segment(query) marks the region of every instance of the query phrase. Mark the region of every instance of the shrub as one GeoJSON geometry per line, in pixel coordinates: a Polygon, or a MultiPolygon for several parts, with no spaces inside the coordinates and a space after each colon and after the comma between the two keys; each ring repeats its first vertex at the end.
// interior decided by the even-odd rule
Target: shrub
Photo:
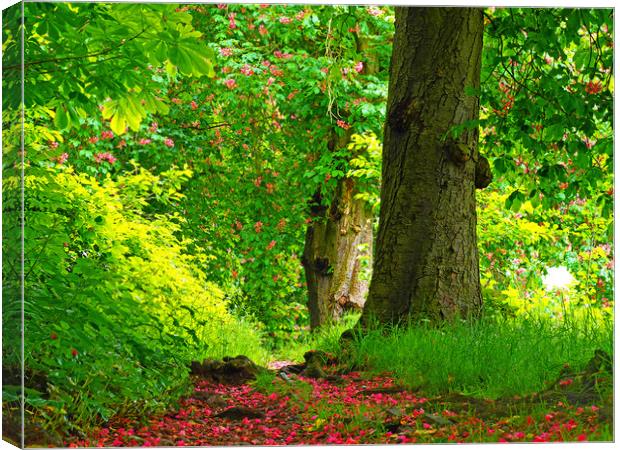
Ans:
{"type": "MultiPolygon", "coordinates": [[[[239,322],[228,313],[223,294],[217,286],[207,282],[199,267],[209,256],[201,254],[189,255],[185,251],[190,242],[181,235],[182,216],[178,213],[164,215],[148,212],[155,203],[164,203],[171,207],[182,198],[178,188],[191,176],[191,171],[172,169],[157,176],[136,166],[133,172],[113,180],[109,176],[100,182],[89,175],[74,173],[71,169],[27,168],[25,180],[25,353],[27,421],[41,421],[47,429],[65,431],[69,428],[83,429],[106,420],[114,414],[135,415],[169,406],[188,386],[188,363],[191,359],[243,352],[258,360],[264,360],[259,338],[248,324],[239,322]]],[[[17,399],[20,362],[18,352],[10,352],[5,345],[5,364],[14,375],[4,390],[5,400],[17,399]]],[[[19,208],[19,178],[5,178],[5,209],[19,208]]],[[[5,237],[19,243],[19,222],[6,224],[5,237]]]]}

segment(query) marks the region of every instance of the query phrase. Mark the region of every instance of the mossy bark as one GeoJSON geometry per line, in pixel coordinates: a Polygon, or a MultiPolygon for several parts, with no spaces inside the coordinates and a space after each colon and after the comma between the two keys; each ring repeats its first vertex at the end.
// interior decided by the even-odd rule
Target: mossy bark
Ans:
{"type": "Polygon", "coordinates": [[[347,310],[362,310],[368,291],[368,281],[359,276],[362,270],[362,258],[370,265],[372,256],[372,215],[366,202],[355,198],[357,192],[354,179],[346,178],[339,180],[335,195],[329,208],[315,210],[315,220],[308,226],[304,253],[302,261],[305,269],[308,291],[308,303],[311,325],[313,329],[337,319],[347,310]]]}
{"type": "Polygon", "coordinates": [[[464,127],[465,123],[478,119],[483,20],[482,10],[470,8],[419,8],[397,7],[384,142],[380,220],[372,280],[361,323],[367,325],[372,317],[383,323],[398,323],[411,317],[438,320],[477,315],[482,307],[477,244],[475,197],[477,167],[489,167],[477,151],[478,127],[464,127]],[[453,137],[452,130],[461,125],[462,132],[453,137]]]}
{"type": "MultiPolygon", "coordinates": [[[[359,193],[354,178],[342,178],[338,182],[335,194],[329,203],[329,208],[319,207],[321,200],[318,192],[315,196],[312,211],[315,220],[308,226],[303,259],[308,289],[308,304],[310,315],[311,328],[315,329],[324,324],[339,319],[346,310],[362,310],[368,293],[369,282],[366,278],[360,277],[362,270],[370,271],[372,263],[373,231],[373,214],[366,201],[354,198],[359,193]],[[367,267],[362,268],[362,260],[367,267]]],[[[376,74],[379,69],[376,53],[372,51],[368,38],[356,35],[357,50],[365,59],[363,74],[376,74]]],[[[338,136],[334,132],[327,146],[331,151],[349,146],[352,132],[348,131],[344,135],[338,136]]]]}

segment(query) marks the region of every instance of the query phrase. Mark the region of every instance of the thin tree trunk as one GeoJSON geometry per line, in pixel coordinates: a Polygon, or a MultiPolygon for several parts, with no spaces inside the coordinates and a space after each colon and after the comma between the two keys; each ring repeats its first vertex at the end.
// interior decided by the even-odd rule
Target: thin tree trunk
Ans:
{"type": "MultiPolygon", "coordinates": [[[[324,324],[337,320],[348,310],[362,310],[368,293],[369,280],[361,275],[364,270],[369,274],[372,268],[373,222],[374,217],[370,207],[366,201],[354,198],[358,192],[354,178],[343,178],[338,181],[336,191],[328,209],[320,206],[322,200],[317,192],[311,213],[318,219],[308,226],[306,237],[303,261],[308,289],[308,305],[310,316],[311,328],[315,329],[324,324]]],[[[370,48],[368,39],[363,36],[357,36],[357,51],[365,57],[366,62],[362,74],[375,74],[379,70],[376,55],[370,48]]],[[[351,131],[339,137],[334,133],[329,144],[330,150],[345,148],[351,141],[351,131]]]]}
{"type": "Polygon", "coordinates": [[[368,290],[368,281],[361,276],[363,261],[370,266],[372,255],[372,216],[370,208],[364,200],[354,198],[357,192],[354,179],[349,178],[339,180],[334,198],[329,208],[315,208],[315,215],[319,218],[308,226],[303,260],[308,288],[308,304],[312,329],[340,318],[346,310],[362,310],[368,290]]]}
{"type": "Polygon", "coordinates": [[[368,325],[373,317],[383,323],[397,323],[412,317],[437,320],[478,315],[482,305],[476,231],[475,186],[484,187],[490,182],[488,162],[477,153],[478,125],[464,126],[478,118],[483,21],[482,10],[469,8],[419,8],[397,7],[384,144],[380,218],[373,275],[368,298],[362,319],[362,325],[368,325]],[[459,125],[462,129],[454,136],[452,132],[459,125]]]}

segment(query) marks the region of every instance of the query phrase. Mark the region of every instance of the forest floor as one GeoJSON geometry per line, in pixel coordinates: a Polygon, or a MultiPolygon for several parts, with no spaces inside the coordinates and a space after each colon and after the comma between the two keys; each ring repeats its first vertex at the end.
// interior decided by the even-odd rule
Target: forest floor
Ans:
{"type": "Polygon", "coordinates": [[[436,396],[428,396],[402,388],[389,373],[373,374],[357,371],[345,373],[337,364],[329,363],[310,371],[303,365],[288,365],[283,362],[270,365],[272,371],[259,373],[256,380],[248,381],[234,376],[228,379],[193,374],[194,390],[192,394],[180,400],[179,407],[162,415],[140,420],[117,417],[96,432],[88,439],[69,438],[64,444],[71,447],[96,446],[212,446],[239,445],[378,444],[416,443],[590,441],[608,441],[612,439],[612,390],[603,389],[609,394],[601,395],[582,373],[558,380],[548,391],[525,397],[516,397],[492,400],[452,393],[436,396]]]}

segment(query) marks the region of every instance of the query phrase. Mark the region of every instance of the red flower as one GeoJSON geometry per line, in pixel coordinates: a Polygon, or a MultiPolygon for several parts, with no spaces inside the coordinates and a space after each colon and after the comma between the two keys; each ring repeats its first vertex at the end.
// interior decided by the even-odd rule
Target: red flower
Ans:
{"type": "Polygon", "coordinates": [[[587,93],[591,95],[599,93],[602,89],[602,84],[598,81],[594,82],[590,81],[586,85],[585,89],[587,93]]]}
{"type": "Polygon", "coordinates": [[[77,357],[78,355],[78,351],[74,348],[72,348],[71,353],[71,354],[73,357],[77,357]]]}
{"type": "Polygon", "coordinates": [[[250,65],[246,64],[240,69],[240,72],[247,76],[250,76],[254,74],[254,72],[251,67],[250,65]]]}
{"type": "Polygon", "coordinates": [[[94,155],[94,158],[95,162],[100,163],[103,161],[106,161],[112,164],[117,161],[116,160],[116,159],[111,153],[107,152],[102,152],[104,153],[98,153],[94,155]]]}
{"type": "Polygon", "coordinates": [[[57,334],[54,332],[53,331],[50,335],[50,339],[55,340],[58,338],[57,334]]]}
{"type": "Polygon", "coordinates": [[[351,126],[344,121],[342,120],[337,120],[337,125],[345,130],[349,129],[350,127],[351,126]]]}

